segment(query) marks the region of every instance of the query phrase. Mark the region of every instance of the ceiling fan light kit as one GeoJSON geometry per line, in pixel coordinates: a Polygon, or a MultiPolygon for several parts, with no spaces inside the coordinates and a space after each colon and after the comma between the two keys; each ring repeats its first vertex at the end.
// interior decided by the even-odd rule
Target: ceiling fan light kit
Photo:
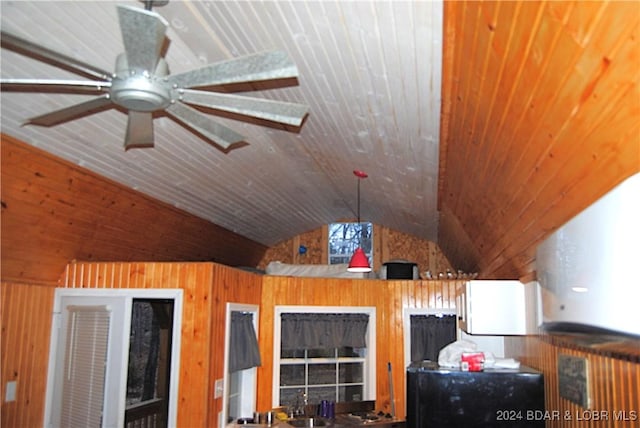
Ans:
{"type": "Polygon", "coordinates": [[[53,126],[113,108],[127,111],[128,121],[124,147],[153,147],[153,116],[163,114],[200,137],[226,151],[235,144],[245,141],[245,137],[213,119],[201,109],[235,114],[240,120],[253,118],[300,128],[309,111],[307,105],[215,92],[216,87],[291,79],[298,79],[298,70],[285,52],[278,51],[260,53],[213,63],[198,69],[174,75],[170,75],[169,66],[162,56],[168,23],[162,16],[150,10],[154,6],[163,6],[169,1],[144,1],[146,9],[120,5],[117,8],[124,49],[123,53],[117,56],[113,74],[8,33],[1,32],[2,47],[92,80],[12,79],[0,79],[1,91],[28,92],[44,92],[99,95],[95,98],[30,119],[24,123],[30,125],[53,126]]]}

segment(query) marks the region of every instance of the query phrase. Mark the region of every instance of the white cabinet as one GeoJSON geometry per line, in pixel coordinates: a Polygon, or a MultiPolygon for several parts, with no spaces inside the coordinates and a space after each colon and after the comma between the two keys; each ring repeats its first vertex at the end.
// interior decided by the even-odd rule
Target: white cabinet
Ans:
{"type": "Polygon", "coordinates": [[[522,335],[535,333],[537,329],[537,282],[525,284],[515,280],[475,280],[467,282],[457,290],[456,301],[459,328],[469,334],[486,335],[522,335]]]}

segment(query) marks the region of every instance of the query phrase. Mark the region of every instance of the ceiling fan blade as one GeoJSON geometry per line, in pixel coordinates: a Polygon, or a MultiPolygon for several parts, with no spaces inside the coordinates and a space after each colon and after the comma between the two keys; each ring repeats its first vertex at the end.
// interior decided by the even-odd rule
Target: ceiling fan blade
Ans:
{"type": "Polygon", "coordinates": [[[36,44],[6,32],[1,32],[0,37],[0,44],[2,48],[10,50],[20,54],[68,71],[90,79],[111,80],[111,73],[83,62],[36,44]]]}
{"type": "Polygon", "coordinates": [[[154,146],[153,117],[151,113],[147,112],[139,112],[130,110],[128,113],[128,119],[127,128],[124,146],[126,151],[132,148],[150,148],[154,146]]]}
{"type": "Polygon", "coordinates": [[[166,108],[166,112],[175,120],[181,124],[198,132],[225,150],[230,148],[234,144],[244,141],[245,137],[237,133],[224,125],[212,121],[210,117],[180,102],[176,102],[166,108]]]}
{"type": "Polygon", "coordinates": [[[284,51],[272,51],[242,57],[210,64],[198,69],[174,75],[168,76],[168,81],[180,88],[188,88],[232,84],[298,77],[297,68],[284,51]]]}
{"type": "Polygon", "coordinates": [[[128,67],[131,69],[143,70],[153,74],[161,54],[168,25],[167,21],[161,16],[154,12],[129,6],[118,5],[118,12],[121,31],[126,54],[128,67]]]}
{"type": "Polygon", "coordinates": [[[308,111],[308,106],[300,104],[229,94],[215,93],[186,89],[180,92],[182,96],[181,101],[187,103],[257,118],[294,126],[300,126],[308,111]]]}
{"type": "Polygon", "coordinates": [[[45,79],[0,79],[0,88],[2,91],[23,92],[62,93],[95,95],[107,92],[111,86],[111,81],[83,81],[67,80],[45,79]]]}
{"type": "Polygon", "coordinates": [[[114,105],[111,101],[108,95],[104,95],[104,96],[80,103],[36,117],[28,119],[25,125],[52,126],[56,125],[83,117],[103,111],[113,107],[114,105]]]}

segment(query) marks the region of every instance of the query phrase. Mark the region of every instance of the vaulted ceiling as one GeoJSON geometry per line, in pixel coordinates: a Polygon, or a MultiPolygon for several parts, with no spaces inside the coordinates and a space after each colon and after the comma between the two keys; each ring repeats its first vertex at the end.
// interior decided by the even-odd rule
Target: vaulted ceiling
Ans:
{"type": "MultiPolygon", "coordinates": [[[[117,111],[102,112],[53,127],[20,126],[27,119],[77,102],[79,95],[2,92],[1,131],[267,246],[330,222],[356,216],[356,168],[370,174],[362,183],[362,219],[437,242],[455,267],[489,276],[510,278],[530,275],[535,269],[535,246],[544,237],[632,173],[640,171],[640,2],[434,1],[211,1],[185,2],[174,0],[155,10],[169,21],[167,60],[173,74],[194,69],[206,64],[267,50],[286,50],[299,69],[298,86],[249,92],[245,95],[306,104],[310,113],[302,127],[294,132],[211,116],[245,136],[248,144],[225,153],[165,117],[155,118],[155,148],[123,150],[126,116],[117,111]]],[[[144,6],[140,1],[60,2],[1,2],[1,29],[106,70],[113,70],[116,56],[123,50],[115,5],[144,6]]],[[[78,78],[65,72],[2,49],[1,78],[78,78]]]]}
{"type": "MultiPolygon", "coordinates": [[[[20,125],[29,118],[76,103],[81,95],[2,93],[2,131],[265,245],[270,245],[330,222],[356,217],[356,178],[352,172],[355,168],[369,173],[369,179],[362,184],[362,218],[435,241],[437,237],[437,191],[442,33],[442,4],[438,2],[248,1],[212,1],[186,2],[174,0],[154,10],[169,21],[167,60],[172,74],[192,70],[206,64],[270,50],[285,50],[299,68],[298,86],[242,94],[309,105],[309,115],[299,133],[211,116],[246,137],[248,144],[225,153],[163,116],[155,120],[155,148],[123,150],[127,117],[117,110],[102,112],[50,128],[20,125]]],[[[62,2],[2,2],[2,30],[109,71],[114,69],[116,56],[124,50],[115,6],[121,3],[143,8],[141,1],[62,2]]],[[[2,49],[2,78],[82,78],[2,49]]]]}

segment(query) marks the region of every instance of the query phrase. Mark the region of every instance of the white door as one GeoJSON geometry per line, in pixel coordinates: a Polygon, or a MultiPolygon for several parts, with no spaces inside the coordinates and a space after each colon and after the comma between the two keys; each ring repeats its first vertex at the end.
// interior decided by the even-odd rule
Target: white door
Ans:
{"type": "Polygon", "coordinates": [[[168,418],[168,426],[175,426],[177,407],[177,394],[182,304],[182,290],[176,289],[152,290],[129,289],[125,290],[109,289],[57,289],[55,294],[45,415],[45,427],[123,427],[124,423],[126,402],[128,361],[133,298],[161,298],[174,300],[174,312],[168,418]]]}
{"type": "Polygon", "coordinates": [[[131,300],[124,297],[106,297],[61,297],[61,311],[54,316],[54,325],[58,330],[54,380],[52,410],[50,425],[56,427],[113,427],[122,426],[124,419],[124,394],[126,387],[128,345],[130,326],[131,300]]]}

